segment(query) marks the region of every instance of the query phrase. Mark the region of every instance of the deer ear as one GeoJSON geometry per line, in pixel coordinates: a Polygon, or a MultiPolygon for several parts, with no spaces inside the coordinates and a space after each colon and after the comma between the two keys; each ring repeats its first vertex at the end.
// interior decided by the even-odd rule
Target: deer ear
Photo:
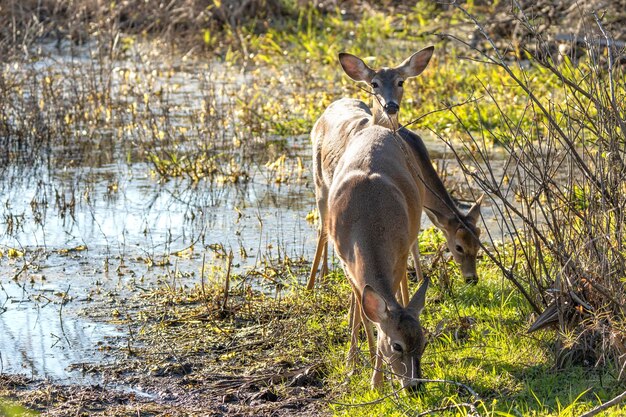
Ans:
{"type": "Polygon", "coordinates": [[[415,317],[419,317],[425,305],[426,294],[429,284],[429,280],[428,276],[425,276],[423,281],[416,293],[412,297],[407,307],[409,309],[414,312],[415,317]]]}
{"type": "Polygon", "coordinates": [[[359,58],[351,54],[347,53],[339,53],[339,60],[342,67],[346,74],[355,81],[364,81],[370,83],[376,72],[368,66],[359,58]]]}
{"type": "Polygon", "coordinates": [[[375,323],[380,323],[388,317],[388,307],[386,302],[371,286],[367,285],[364,288],[362,296],[362,305],[363,311],[369,320],[375,323]]]}
{"type": "Polygon", "coordinates": [[[482,194],[476,202],[469,210],[467,214],[466,215],[467,219],[471,222],[471,224],[475,226],[477,223],[479,219],[480,215],[480,210],[481,204],[485,195],[486,194],[482,194]]]}
{"type": "Polygon", "coordinates": [[[405,79],[407,78],[414,77],[422,73],[428,64],[433,54],[434,46],[430,46],[415,53],[401,64],[397,68],[402,74],[405,79]]]}
{"type": "Polygon", "coordinates": [[[423,209],[426,213],[428,217],[435,226],[440,229],[446,229],[449,220],[446,216],[434,209],[426,208],[428,207],[423,207],[423,209]]]}

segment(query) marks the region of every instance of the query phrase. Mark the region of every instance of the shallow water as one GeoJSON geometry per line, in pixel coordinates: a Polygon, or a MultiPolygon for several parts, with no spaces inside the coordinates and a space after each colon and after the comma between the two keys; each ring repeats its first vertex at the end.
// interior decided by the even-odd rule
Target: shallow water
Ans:
{"type": "Polygon", "coordinates": [[[187,267],[199,273],[202,253],[213,259],[211,246],[216,245],[233,252],[233,262],[242,272],[264,259],[309,257],[315,228],[303,219],[312,208],[312,192],[304,185],[269,185],[260,178],[253,177],[248,184],[216,187],[204,182],[193,185],[183,180],[159,184],[147,175],[148,167],[143,164],[133,164],[121,175],[115,165],[90,170],[90,202],[77,202],[70,213],[41,202],[42,209],[33,209],[32,202],[73,186],[74,179],[62,180],[56,179],[44,184],[33,181],[16,182],[6,187],[0,211],[6,218],[20,213],[20,227],[0,237],[0,247],[29,252],[45,248],[46,255],[32,262],[37,268],[22,268],[27,259],[0,257],[3,289],[0,293],[0,338],[1,372],[16,372],[68,382],[81,377],[79,371],[67,372],[69,365],[106,360],[97,347],[106,338],[121,336],[126,331],[113,325],[92,322],[78,314],[86,297],[97,282],[106,289],[120,285],[103,271],[105,263],[116,264],[121,257],[139,273],[147,268],[142,260],[151,259],[157,261],[193,245],[192,259],[187,261],[187,267]],[[110,175],[117,176],[118,192],[111,196],[108,188],[110,175]],[[62,311],[62,298],[55,294],[68,291],[71,299],[62,311]],[[56,254],[76,248],[80,250],[64,256],[56,254]]]}
{"type": "Polygon", "coordinates": [[[0,344],[0,372],[5,373],[20,373],[35,378],[42,378],[69,383],[95,383],[96,379],[89,374],[81,372],[81,368],[90,366],[88,361],[106,361],[106,355],[98,350],[109,341],[124,334],[116,326],[100,322],[94,322],[71,313],[63,312],[62,296],[58,295],[58,284],[20,284],[16,282],[5,282],[2,287],[3,294],[0,298],[4,311],[0,316],[0,333],[2,337],[0,344]],[[68,371],[75,366],[75,371],[68,371]]]}

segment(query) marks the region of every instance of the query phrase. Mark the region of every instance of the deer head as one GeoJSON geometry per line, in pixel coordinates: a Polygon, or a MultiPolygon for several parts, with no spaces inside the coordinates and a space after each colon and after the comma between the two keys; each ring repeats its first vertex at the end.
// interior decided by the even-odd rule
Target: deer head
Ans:
{"type": "Polygon", "coordinates": [[[480,230],[476,225],[480,217],[480,207],[484,196],[483,194],[469,210],[466,214],[454,213],[448,210],[446,214],[433,208],[424,207],[424,210],[433,223],[443,232],[446,238],[447,245],[455,260],[459,264],[463,276],[468,283],[478,283],[478,278],[476,267],[476,257],[481,245],[479,240],[480,230]]]}
{"type": "Polygon", "coordinates": [[[406,308],[402,307],[394,298],[387,300],[369,285],[365,285],[362,296],[362,308],[365,315],[378,329],[378,354],[382,355],[383,359],[392,369],[394,374],[400,380],[403,387],[408,389],[412,393],[416,393],[421,385],[416,379],[421,378],[421,360],[426,344],[426,340],[419,320],[419,316],[424,307],[428,280],[425,280],[410,301],[406,308]]]}
{"type": "Polygon", "coordinates": [[[403,94],[404,81],[409,78],[417,76],[423,72],[429,62],[434,50],[432,45],[415,53],[398,66],[393,68],[384,68],[377,70],[370,68],[362,59],[348,53],[339,53],[339,60],[346,74],[353,80],[366,82],[371,86],[374,97],[372,107],[374,119],[374,123],[393,128],[398,128],[398,114],[403,94]]]}

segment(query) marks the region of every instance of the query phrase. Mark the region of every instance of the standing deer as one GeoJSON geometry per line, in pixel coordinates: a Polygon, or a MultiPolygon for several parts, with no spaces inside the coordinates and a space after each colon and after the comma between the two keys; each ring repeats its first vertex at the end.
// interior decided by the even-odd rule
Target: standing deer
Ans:
{"type": "MultiPolygon", "coordinates": [[[[404,80],[418,75],[426,68],[435,47],[430,46],[414,54],[397,67],[374,70],[369,67],[358,57],[344,53],[338,56],[343,69],[353,80],[367,82],[373,88],[373,101],[372,110],[360,100],[345,98],[332,103],[314,125],[311,135],[314,149],[313,156],[316,200],[320,218],[319,236],[307,288],[312,290],[320,260],[324,258],[320,275],[325,276],[328,270],[328,259],[326,220],[328,208],[328,193],[335,174],[336,167],[350,141],[363,129],[373,125],[378,125],[397,130],[399,105],[402,98],[404,80]]],[[[444,232],[449,248],[455,259],[461,266],[462,273],[468,282],[477,282],[476,257],[480,245],[476,225],[480,212],[480,200],[464,215],[459,212],[431,164],[429,155],[420,137],[406,128],[401,128],[396,132],[418,151],[419,165],[425,185],[425,209],[432,222],[444,232]]],[[[419,264],[417,240],[411,250],[417,272],[421,280],[419,264]]],[[[409,301],[405,282],[403,286],[403,301],[405,305],[409,301]]]]}
{"type": "Polygon", "coordinates": [[[358,330],[361,324],[365,326],[371,358],[374,368],[371,383],[374,388],[381,387],[383,379],[381,367],[385,361],[404,386],[414,393],[419,385],[414,378],[421,378],[420,362],[425,346],[425,338],[418,318],[424,306],[428,279],[423,280],[419,289],[406,305],[400,304],[395,297],[406,277],[407,260],[420,228],[425,189],[418,166],[420,160],[414,148],[407,146],[390,129],[373,124],[362,129],[349,141],[339,162],[328,194],[327,231],[352,287],[353,293],[351,309],[351,345],[349,358],[353,358],[358,339],[358,330]],[[370,322],[377,327],[377,341],[375,344],[370,322]]]}

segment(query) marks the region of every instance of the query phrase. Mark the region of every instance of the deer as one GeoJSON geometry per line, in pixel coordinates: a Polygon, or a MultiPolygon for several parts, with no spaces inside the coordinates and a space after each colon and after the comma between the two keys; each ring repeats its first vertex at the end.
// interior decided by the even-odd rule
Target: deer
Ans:
{"type": "MultiPolygon", "coordinates": [[[[477,282],[476,258],[480,244],[478,237],[480,231],[476,226],[480,213],[481,198],[463,215],[457,208],[432,165],[427,149],[419,135],[403,127],[398,128],[398,117],[405,79],[420,75],[428,64],[435,48],[431,46],[413,54],[397,67],[373,70],[362,59],[347,53],[339,53],[339,60],[344,72],[355,81],[368,83],[372,89],[373,100],[371,109],[362,101],[350,98],[344,98],[332,103],[315,123],[311,133],[313,148],[313,162],[316,202],[319,214],[318,242],[307,286],[309,290],[313,289],[319,264],[323,257],[321,276],[328,274],[328,252],[326,222],[328,207],[328,193],[335,174],[336,167],[348,144],[358,132],[373,125],[383,126],[393,130],[416,150],[422,179],[425,183],[424,210],[435,226],[442,230],[446,238],[448,248],[461,267],[461,271],[467,282],[477,282]]],[[[423,279],[419,262],[419,248],[416,240],[411,250],[416,272],[419,280],[423,279]]],[[[407,283],[405,279],[401,290],[404,305],[408,302],[407,283]]]]}
{"type": "Polygon", "coordinates": [[[350,309],[351,339],[349,362],[357,349],[359,327],[364,324],[372,363],[374,368],[371,380],[372,389],[380,388],[383,382],[382,365],[388,364],[405,389],[414,394],[419,390],[421,374],[421,359],[427,342],[419,318],[424,307],[429,278],[423,279],[419,288],[406,304],[399,302],[396,297],[406,276],[407,261],[420,228],[425,192],[420,170],[416,169],[420,160],[414,147],[408,146],[388,128],[374,124],[359,130],[347,144],[337,166],[328,193],[327,232],[352,288],[352,300],[350,309]],[[377,340],[374,341],[372,325],[377,328],[377,340]]]}

